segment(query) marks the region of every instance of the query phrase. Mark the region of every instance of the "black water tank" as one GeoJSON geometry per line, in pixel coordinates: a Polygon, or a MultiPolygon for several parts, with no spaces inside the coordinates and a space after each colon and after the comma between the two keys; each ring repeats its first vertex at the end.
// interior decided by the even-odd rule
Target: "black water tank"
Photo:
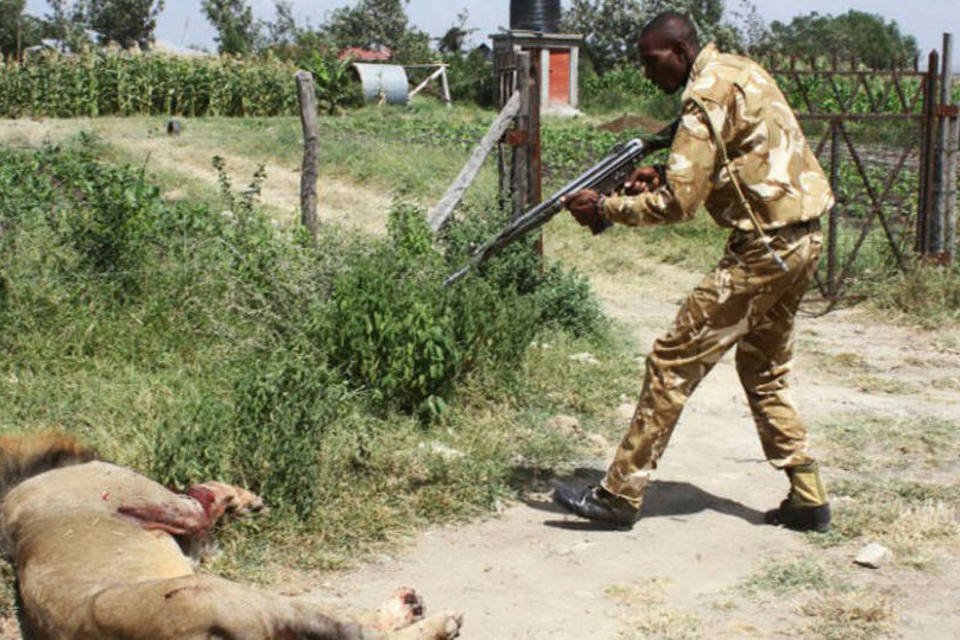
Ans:
{"type": "Polygon", "coordinates": [[[561,14],[560,0],[511,0],[510,9],[510,28],[514,30],[527,30],[548,33],[558,33],[561,14]]]}

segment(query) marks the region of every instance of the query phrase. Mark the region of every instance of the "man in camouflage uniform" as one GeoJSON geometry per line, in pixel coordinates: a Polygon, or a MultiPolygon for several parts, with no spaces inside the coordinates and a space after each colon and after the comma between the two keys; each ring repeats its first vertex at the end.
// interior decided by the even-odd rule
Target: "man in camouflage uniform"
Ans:
{"type": "Polygon", "coordinates": [[[600,487],[559,487],[553,496],[560,505],[582,517],[627,525],[638,519],[644,491],[690,394],[729,348],[736,345],[736,367],[747,396],[766,457],[775,468],[786,470],[791,486],[787,499],[767,515],[769,521],[798,529],[828,530],[829,506],[815,460],[806,450],[806,430],[786,394],[795,314],[815,272],[821,249],[820,216],[834,204],[830,187],[791,110],[771,75],[749,59],[719,52],[712,43],[700,49],[693,23],[685,16],[671,12],[659,15],[640,34],[640,51],[647,77],[668,94],[684,86],[681,117],[666,167],[640,167],[627,184],[629,195],[604,195],[588,190],[572,195],[565,203],[579,223],[589,225],[604,220],[637,227],[690,220],[702,204],[718,225],[732,230],[722,259],[687,298],[670,330],[655,342],[646,362],[646,376],[633,420],[600,487]]]}

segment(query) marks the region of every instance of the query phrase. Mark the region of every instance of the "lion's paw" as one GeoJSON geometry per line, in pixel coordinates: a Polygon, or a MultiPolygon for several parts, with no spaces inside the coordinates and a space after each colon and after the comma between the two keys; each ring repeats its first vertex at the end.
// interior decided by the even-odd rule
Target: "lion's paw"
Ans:
{"type": "Polygon", "coordinates": [[[424,607],[422,598],[411,588],[404,587],[396,590],[392,595],[376,612],[377,621],[376,626],[380,629],[386,631],[398,630],[422,619],[424,607]]]}
{"type": "Polygon", "coordinates": [[[199,501],[213,520],[217,520],[224,515],[239,517],[266,511],[263,500],[256,494],[243,488],[216,481],[209,481],[201,484],[192,486],[186,493],[193,498],[199,501]]]}
{"type": "Polygon", "coordinates": [[[458,637],[463,623],[463,616],[461,612],[450,611],[433,615],[413,625],[404,628],[389,636],[392,640],[452,640],[458,637]]]}
{"type": "Polygon", "coordinates": [[[260,513],[266,511],[265,504],[260,496],[250,491],[240,487],[232,487],[235,491],[227,512],[237,516],[260,513]]]}

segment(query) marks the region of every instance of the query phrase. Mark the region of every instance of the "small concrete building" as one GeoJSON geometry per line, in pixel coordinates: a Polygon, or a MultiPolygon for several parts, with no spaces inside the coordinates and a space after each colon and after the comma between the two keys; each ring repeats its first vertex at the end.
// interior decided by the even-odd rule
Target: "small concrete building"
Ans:
{"type": "MultiPolygon", "coordinates": [[[[548,115],[576,115],[579,100],[578,89],[579,80],[578,75],[579,49],[583,36],[574,34],[546,33],[522,30],[511,30],[506,32],[491,35],[494,44],[493,51],[495,67],[503,60],[512,60],[515,52],[528,51],[536,57],[537,66],[540,71],[538,82],[540,93],[541,113],[548,115]]],[[[505,97],[495,96],[496,104],[502,104],[505,97]]],[[[498,68],[493,72],[498,78],[498,68]]]]}

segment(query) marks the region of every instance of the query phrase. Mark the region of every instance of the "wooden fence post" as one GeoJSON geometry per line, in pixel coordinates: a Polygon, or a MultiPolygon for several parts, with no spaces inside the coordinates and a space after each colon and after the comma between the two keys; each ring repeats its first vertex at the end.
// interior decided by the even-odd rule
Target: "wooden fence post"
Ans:
{"type": "Polygon", "coordinates": [[[304,143],[304,149],[301,172],[301,223],[306,227],[315,243],[317,239],[318,229],[317,209],[318,151],[317,104],[313,76],[309,71],[298,71],[296,76],[304,143]]]}
{"type": "Polygon", "coordinates": [[[492,148],[499,142],[517,114],[520,102],[520,96],[518,92],[514,92],[510,99],[493,122],[485,135],[474,149],[468,161],[440,201],[430,212],[428,216],[428,223],[434,232],[438,231],[444,224],[462,199],[466,190],[476,177],[492,148]]]}

